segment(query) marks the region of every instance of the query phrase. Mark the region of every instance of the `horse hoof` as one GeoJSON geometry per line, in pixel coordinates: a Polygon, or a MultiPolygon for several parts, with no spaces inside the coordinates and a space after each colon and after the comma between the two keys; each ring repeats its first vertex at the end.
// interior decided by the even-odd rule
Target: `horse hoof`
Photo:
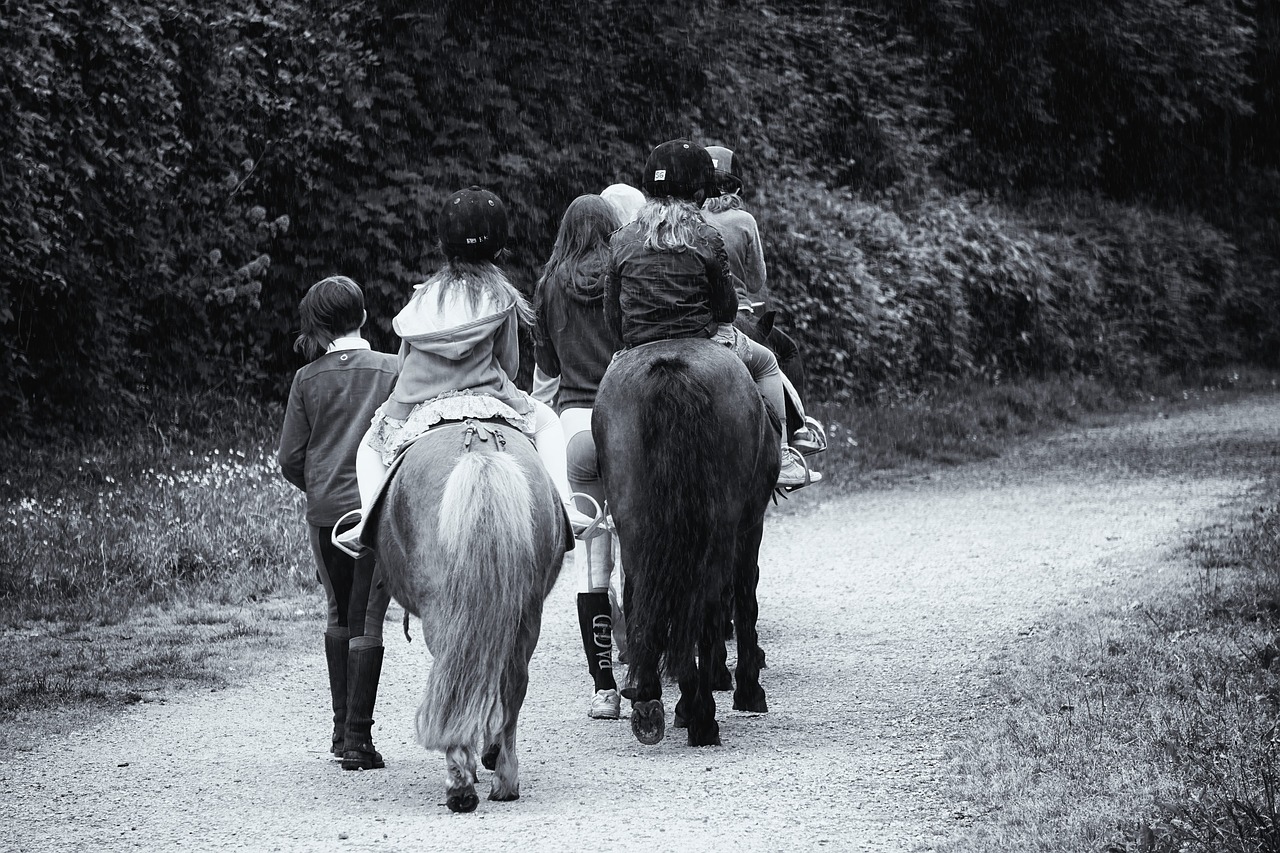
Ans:
{"type": "Polygon", "coordinates": [[[743,695],[735,694],[733,705],[734,710],[753,713],[767,713],[768,709],[766,697],[763,690],[759,690],[756,694],[750,697],[743,695]]]}
{"type": "Polygon", "coordinates": [[[491,790],[488,799],[492,801],[508,802],[518,800],[520,796],[518,790],[507,792],[500,792],[496,790],[491,790]]]}
{"type": "Polygon", "coordinates": [[[721,746],[718,723],[713,719],[708,725],[692,727],[688,728],[687,742],[690,747],[721,746]]]}
{"type": "Polygon", "coordinates": [[[450,811],[457,813],[468,813],[472,812],[477,808],[479,799],[473,787],[470,787],[458,793],[452,793],[447,796],[447,806],[450,811]]]}
{"type": "Polygon", "coordinates": [[[634,703],[631,718],[631,726],[636,739],[645,745],[653,745],[659,743],[665,735],[665,712],[660,699],[638,701],[634,703]]]}
{"type": "Polygon", "coordinates": [[[501,748],[500,744],[492,744],[485,749],[481,757],[481,763],[486,769],[491,771],[495,769],[497,761],[501,748]]]}
{"type": "Polygon", "coordinates": [[[733,683],[732,678],[727,666],[723,666],[713,677],[712,687],[713,691],[723,692],[728,691],[733,689],[733,683]]]}

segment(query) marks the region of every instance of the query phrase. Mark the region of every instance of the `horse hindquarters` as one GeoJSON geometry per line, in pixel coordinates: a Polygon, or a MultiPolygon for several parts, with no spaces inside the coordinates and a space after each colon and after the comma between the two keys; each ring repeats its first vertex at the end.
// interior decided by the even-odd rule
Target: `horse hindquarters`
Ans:
{"type": "MultiPolygon", "coordinates": [[[[432,560],[440,578],[433,585],[439,600],[420,602],[427,637],[435,660],[417,716],[417,736],[423,747],[445,751],[449,771],[448,806],[457,812],[475,809],[475,747],[478,742],[500,742],[509,717],[511,730],[525,691],[520,688],[515,708],[509,708],[503,684],[527,676],[526,625],[539,620],[545,572],[539,570],[548,560],[541,556],[534,537],[534,499],[525,470],[511,452],[464,453],[449,476],[440,499],[435,553],[420,554],[421,570],[432,560]]],[[[513,747],[494,783],[503,800],[519,795],[513,747]]],[[[539,519],[551,510],[536,506],[539,519]]]]}

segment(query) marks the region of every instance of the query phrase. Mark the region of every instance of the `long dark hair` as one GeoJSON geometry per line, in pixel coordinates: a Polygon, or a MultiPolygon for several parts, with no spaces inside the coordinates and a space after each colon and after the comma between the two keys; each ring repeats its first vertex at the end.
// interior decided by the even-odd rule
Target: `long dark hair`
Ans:
{"type": "Polygon", "coordinates": [[[604,268],[608,253],[610,236],[620,225],[614,207],[596,193],[577,196],[569,205],[562,219],[550,257],[544,266],[539,284],[540,288],[549,280],[560,279],[567,286],[585,295],[591,295],[603,287],[600,275],[604,268]]]}

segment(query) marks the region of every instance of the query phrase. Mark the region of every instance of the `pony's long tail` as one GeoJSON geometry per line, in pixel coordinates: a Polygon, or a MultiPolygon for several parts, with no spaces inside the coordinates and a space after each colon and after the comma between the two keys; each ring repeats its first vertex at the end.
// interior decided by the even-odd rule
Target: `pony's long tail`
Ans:
{"type": "Polygon", "coordinates": [[[458,461],[445,484],[438,517],[446,614],[441,629],[433,639],[435,659],[416,718],[417,738],[425,748],[443,750],[451,746],[475,744],[483,735],[495,739],[503,724],[502,674],[516,648],[522,620],[534,595],[535,552],[530,485],[518,461],[510,453],[467,453],[458,461]]]}

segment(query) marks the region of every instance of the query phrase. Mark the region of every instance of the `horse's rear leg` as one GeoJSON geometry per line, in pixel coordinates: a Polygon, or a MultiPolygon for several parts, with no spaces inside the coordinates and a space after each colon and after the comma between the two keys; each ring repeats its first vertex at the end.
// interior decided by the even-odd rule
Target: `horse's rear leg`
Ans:
{"type": "Polygon", "coordinates": [[[475,810],[479,802],[474,783],[476,776],[476,761],[474,748],[470,745],[450,746],[445,752],[447,770],[446,791],[447,797],[446,805],[453,812],[467,813],[475,810]]]}
{"type": "Polygon", "coordinates": [[[489,799],[496,801],[512,801],[519,798],[519,772],[516,748],[516,732],[519,714],[526,696],[528,681],[528,662],[537,639],[537,632],[535,628],[532,642],[526,640],[526,648],[513,650],[502,679],[503,726],[495,744],[485,751],[487,757],[491,749],[497,749],[492,767],[494,771],[489,799]]]}
{"type": "Polygon", "coordinates": [[[722,622],[714,615],[720,611],[719,602],[711,604],[700,633],[697,665],[683,668],[680,680],[681,698],[687,730],[687,741],[690,746],[717,746],[721,744],[718,723],[715,718],[716,706],[712,689],[717,660],[716,649],[723,648],[722,622]]]}
{"type": "Polygon", "coordinates": [[[622,690],[622,696],[632,702],[631,728],[637,740],[647,745],[654,745],[665,737],[665,711],[661,700],[662,688],[658,670],[660,645],[664,644],[659,631],[655,629],[652,614],[632,608],[632,602],[647,602],[651,600],[642,584],[649,582],[647,567],[635,566],[633,572],[626,579],[625,601],[628,608],[628,642],[631,659],[628,671],[628,686],[622,690]]]}
{"type": "Polygon", "coordinates": [[[758,678],[764,661],[764,655],[758,644],[757,622],[758,616],[757,594],[758,568],[758,553],[762,530],[762,526],[745,535],[739,553],[739,562],[735,580],[735,618],[738,656],[733,706],[734,710],[763,713],[768,711],[766,694],[758,678]]]}

